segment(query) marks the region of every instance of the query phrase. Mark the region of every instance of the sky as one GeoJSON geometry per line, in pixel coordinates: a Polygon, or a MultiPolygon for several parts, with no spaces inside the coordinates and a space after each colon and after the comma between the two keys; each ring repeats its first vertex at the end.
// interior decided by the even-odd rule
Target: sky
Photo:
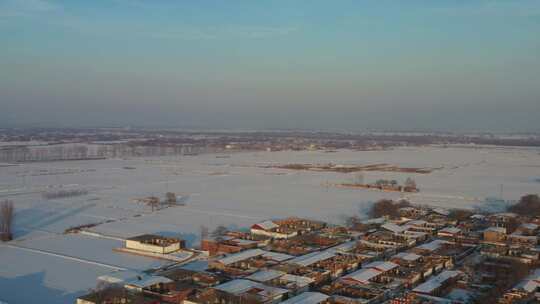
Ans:
{"type": "Polygon", "coordinates": [[[53,127],[122,126],[227,129],[297,129],[358,131],[367,129],[520,132],[540,132],[540,0],[409,0],[405,1],[321,0],[195,0],[0,0],[0,126],[49,126],[53,127]]]}

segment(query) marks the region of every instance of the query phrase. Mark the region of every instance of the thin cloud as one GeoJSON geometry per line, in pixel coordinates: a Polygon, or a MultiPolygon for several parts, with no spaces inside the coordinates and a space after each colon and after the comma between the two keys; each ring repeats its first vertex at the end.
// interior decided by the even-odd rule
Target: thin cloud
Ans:
{"type": "Polygon", "coordinates": [[[22,17],[34,15],[42,13],[47,13],[57,11],[61,9],[60,5],[44,0],[7,0],[0,4],[0,17],[22,17]]]}
{"type": "Polygon", "coordinates": [[[440,13],[451,16],[480,17],[535,17],[540,16],[540,1],[535,0],[533,1],[484,1],[479,4],[467,5],[459,7],[450,7],[435,9],[435,13],[440,13]]]}
{"type": "Polygon", "coordinates": [[[279,27],[257,26],[227,26],[218,28],[217,27],[205,28],[187,28],[171,31],[163,31],[146,34],[152,38],[159,39],[171,39],[194,40],[245,39],[260,39],[288,35],[293,33],[299,30],[295,27],[279,27]]]}

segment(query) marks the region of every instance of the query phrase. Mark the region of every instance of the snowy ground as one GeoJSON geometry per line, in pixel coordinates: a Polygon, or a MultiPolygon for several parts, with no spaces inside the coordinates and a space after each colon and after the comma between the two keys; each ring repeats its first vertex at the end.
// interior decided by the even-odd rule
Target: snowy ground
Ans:
{"type": "Polygon", "coordinates": [[[413,202],[451,207],[474,207],[482,203],[486,197],[499,197],[502,184],[504,199],[515,200],[525,193],[540,193],[540,149],[521,148],[471,147],[424,147],[366,152],[342,151],[327,153],[318,151],[237,153],[227,158],[208,155],[146,159],[130,159],[37,163],[0,167],[0,199],[13,199],[16,207],[16,240],[0,246],[0,301],[11,303],[72,303],[76,297],[94,286],[96,276],[119,269],[141,270],[162,265],[160,261],[113,252],[113,248],[121,246],[123,238],[145,233],[158,233],[181,236],[191,244],[197,244],[200,226],[205,225],[211,229],[221,224],[234,228],[241,228],[264,219],[296,215],[338,223],[347,215],[364,214],[372,201],[382,198],[398,198],[400,193],[384,193],[371,190],[334,188],[324,184],[352,181],[356,174],[265,169],[258,166],[272,164],[303,163],[367,164],[386,163],[403,167],[443,167],[428,175],[368,172],[364,174],[364,182],[371,182],[379,178],[396,179],[402,183],[407,177],[414,177],[422,192],[408,196],[413,202]],[[133,198],[155,195],[162,197],[169,190],[185,197],[186,206],[172,207],[152,213],[149,207],[133,202],[133,198]],[[61,185],[68,188],[84,188],[90,191],[89,195],[55,200],[42,200],[41,192],[61,185]],[[65,229],[73,226],[108,221],[91,229],[105,237],[81,235],[63,235],[65,229]],[[16,286],[26,286],[28,293],[18,292],[16,286]]]}

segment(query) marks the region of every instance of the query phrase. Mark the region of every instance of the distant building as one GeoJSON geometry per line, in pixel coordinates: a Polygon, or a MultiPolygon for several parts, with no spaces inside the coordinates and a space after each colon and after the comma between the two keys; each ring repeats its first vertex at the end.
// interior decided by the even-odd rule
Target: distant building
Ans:
{"type": "Polygon", "coordinates": [[[505,240],[506,238],[506,228],[502,227],[489,227],[484,231],[483,236],[485,241],[490,242],[501,242],[505,240]]]}
{"type": "Polygon", "coordinates": [[[538,303],[540,300],[540,269],[536,269],[533,273],[523,280],[518,284],[508,291],[499,299],[499,303],[503,304],[518,303],[538,303]]]}
{"type": "Polygon", "coordinates": [[[280,220],[268,220],[251,226],[251,233],[257,235],[263,235],[278,239],[285,239],[289,238],[312,231],[320,230],[326,227],[326,223],[293,217],[280,220]]]}
{"type": "Polygon", "coordinates": [[[251,298],[261,303],[277,303],[281,302],[284,297],[288,294],[288,290],[269,286],[256,282],[248,280],[240,279],[236,279],[220,285],[213,287],[213,289],[223,292],[232,296],[251,298]]]}
{"type": "Polygon", "coordinates": [[[227,254],[236,253],[245,250],[250,249],[254,249],[258,247],[259,242],[255,241],[236,238],[228,236],[226,236],[219,238],[208,238],[201,241],[201,250],[207,251],[210,256],[213,256],[219,254],[227,254]]]}
{"type": "Polygon", "coordinates": [[[426,295],[439,296],[442,290],[447,289],[451,285],[455,283],[462,273],[459,271],[451,271],[447,270],[432,278],[421,284],[412,290],[415,293],[426,295]]]}
{"type": "Polygon", "coordinates": [[[461,234],[462,230],[456,227],[446,227],[448,228],[444,228],[438,231],[437,235],[440,237],[456,238],[457,237],[461,234]]]}
{"type": "Polygon", "coordinates": [[[115,303],[127,303],[150,304],[159,304],[160,301],[153,299],[147,298],[140,294],[135,294],[127,292],[121,288],[108,288],[103,290],[99,291],[92,292],[86,295],[78,297],[76,300],[76,304],[92,304],[115,303]]]}
{"type": "Polygon", "coordinates": [[[217,269],[222,271],[232,277],[243,276],[251,274],[262,268],[273,266],[290,259],[294,257],[292,256],[280,253],[266,251],[259,249],[252,249],[226,256],[226,257],[212,262],[208,265],[212,269],[217,269]]]}
{"type": "Polygon", "coordinates": [[[180,250],[181,249],[185,248],[185,241],[180,239],[174,238],[169,238],[157,235],[146,234],[127,239],[125,243],[125,248],[148,252],[162,254],[169,254],[180,250]]]}
{"type": "Polygon", "coordinates": [[[286,304],[318,304],[325,303],[325,301],[330,297],[326,295],[321,293],[315,292],[305,292],[295,297],[289,299],[281,303],[286,304]]]}

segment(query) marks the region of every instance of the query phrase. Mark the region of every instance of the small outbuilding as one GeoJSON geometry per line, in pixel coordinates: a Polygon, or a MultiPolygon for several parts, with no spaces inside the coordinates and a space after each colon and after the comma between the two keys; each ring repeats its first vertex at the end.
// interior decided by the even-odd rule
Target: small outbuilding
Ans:
{"type": "Polygon", "coordinates": [[[169,254],[180,250],[181,249],[185,248],[185,241],[177,238],[172,238],[149,234],[146,234],[126,239],[125,246],[126,248],[130,249],[161,254],[169,254]]]}

